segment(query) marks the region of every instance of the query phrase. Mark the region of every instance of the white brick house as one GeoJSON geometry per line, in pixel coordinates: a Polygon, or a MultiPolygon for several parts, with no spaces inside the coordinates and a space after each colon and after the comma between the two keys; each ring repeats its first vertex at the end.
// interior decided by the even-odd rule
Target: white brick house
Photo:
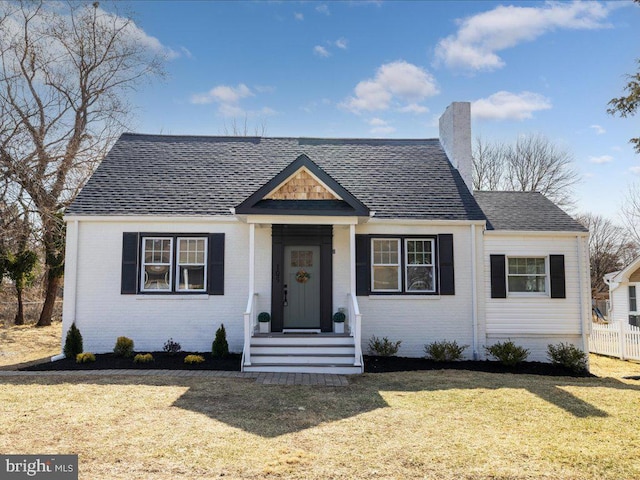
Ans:
{"type": "Polygon", "coordinates": [[[139,351],[158,351],[170,336],[189,351],[209,351],[216,329],[224,322],[231,351],[243,352],[243,369],[258,371],[328,371],[356,373],[362,371],[362,353],[372,335],[403,341],[398,355],[422,357],[425,343],[445,339],[468,345],[467,358],[484,358],[484,346],[509,338],[533,351],[530,359],[544,361],[547,343],[570,342],[585,350],[590,311],[587,236],[585,229],[539,193],[512,192],[472,192],[469,103],[453,103],[440,120],[440,139],[416,140],[157,136],[124,133],[68,210],[63,331],[75,322],[84,337],[85,350],[98,353],[111,351],[118,335],[132,337],[139,351]],[[259,334],[257,315],[262,311],[271,313],[270,334],[259,334]],[[337,333],[331,318],[338,310],[346,313],[345,334],[337,333]]]}

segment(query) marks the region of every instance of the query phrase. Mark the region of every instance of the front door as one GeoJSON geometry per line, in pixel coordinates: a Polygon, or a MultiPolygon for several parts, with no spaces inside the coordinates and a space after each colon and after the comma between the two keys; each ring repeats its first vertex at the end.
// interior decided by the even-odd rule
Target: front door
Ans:
{"type": "Polygon", "coordinates": [[[285,246],[284,253],[284,285],[285,293],[283,313],[283,329],[320,329],[320,247],[305,245],[297,246],[285,246]]]}

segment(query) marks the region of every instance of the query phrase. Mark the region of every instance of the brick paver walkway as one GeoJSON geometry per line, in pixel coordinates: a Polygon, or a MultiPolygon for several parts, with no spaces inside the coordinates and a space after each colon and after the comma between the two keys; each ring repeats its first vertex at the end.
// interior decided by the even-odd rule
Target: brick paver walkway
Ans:
{"type": "Polygon", "coordinates": [[[256,383],[266,385],[309,385],[332,386],[348,386],[348,379],[346,375],[306,373],[286,373],[282,372],[256,373],[225,371],[197,370],[155,370],[117,369],[115,370],[87,370],[77,371],[71,370],[61,371],[28,371],[6,370],[0,371],[0,377],[21,376],[103,376],[112,375],[135,376],[166,376],[189,377],[213,377],[236,378],[255,378],[256,383]]]}

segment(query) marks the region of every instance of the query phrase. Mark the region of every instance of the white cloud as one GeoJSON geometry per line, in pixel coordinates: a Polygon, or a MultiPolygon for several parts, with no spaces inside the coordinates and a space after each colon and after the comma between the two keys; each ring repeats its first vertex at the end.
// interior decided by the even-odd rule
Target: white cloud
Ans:
{"type": "Polygon", "coordinates": [[[196,94],[191,97],[191,103],[200,104],[207,104],[215,102],[218,102],[222,104],[229,104],[236,103],[241,99],[254,95],[248,87],[244,84],[240,84],[236,87],[233,87],[224,85],[220,85],[213,88],[206,93],[202,94],[196,94]]]}
{"type": "Polygon", "coordinates": [[[182,46],[181,45],[180,50],[185,57],[189,59],[193,59],[193,55],[186,47],[182,46]]]}
{"type": "Polygon", "coordinates": [[[334,42],[335,46],[339,48],[344,50],[348,48],[348,40],[344,38],[340,38],[334,42]]]}
{"type": "Polygon", "coordinates": [[[596,164],[603,164],[612,162],[614,159],[612,156],[608,155],[603,155],[599,156],[590,156],[589,158],[589,162],[596,164]]]}
{"type": "Polygon", "coordinates": [[[609,12],[608,7],[600,3],[574,1],[570,3],[556,2],[546,2],[541,7],[499,6],[492,10],[459,20],[459,28],[457,32],[439,41],[435,51],[436,61],[444,63],[447,67],[477,70],[494,70],[505,66],[503,59],[498,56],[497,52],[513,47],[523,42],[532,41],[546,33],[558,29],[571,29],[578,30],[603,28],[608,26],[604,21],[609,12]]]}
{"type": "Polygon", "coordinates": [[[275,93],[276,89],[276,87],[267,85],[255,85],[254,88],[257,92],[270,94],[275,93]]]}
{"type": "Polygon", "coordinates": [[[416,103],[428,97],[436,95],[439,91],[434,77],[422,68],[404,61],[397,61],[379,66],[374,78],[361,81],[356,86],[354,90],[354,96],[348,97],[340,106],[357,114],[363,111],[372,111],[385,110],[391,107],[392,99],[406,104],[403,109],[414,113],[421,108],[416,103]]]}
{"type": "Polygon", "coordinates": [[[316,45],[313,49],[314,54],[321,57],[325,58],[330,56],[331,54],[326,48],[319,45],[316,45]]]}
{"type": "Polygon", "coordinates": [[[426,106],[420,105],[416,103],[412,103],[398,109],[399,112],[403,113],[407,113],[420,114],[427,113],[429,110],[426,106]]]}
{"type": "Polygon", "coordinates": [[[640,166],[633,166],[635,167],[630,167],[629,170],[632,173],[638,175],[640,175],[640,166]]]}
{"type": "Polygon", "coordinates": [[[381,126],[379,127],[371,128],[370,133],[377,134],[382,134],[382,135],[394,133],[396,130],[396,128],[391,126],[381,126]]]}
{"type": "Polygon", "coordinates": [[[552,108],[551,100],[539,94],[525,91],[516,94],[511,92],[504,91],[500,91],[486,98],[473,101],[471,107],[471,113],[474,118],[501,120],[521,120],[532,118],[533,112],[552,108]]]}
{"type": "Polygon", "coordinates": [[[371,119],[367,122],[372,126],[386,126],[387,124],[387,122],[385,120],[375,117],[371,119]]]}
{"type": "Polygon", "coordinates": [[[301,13],[295,12],[294,15],[295,20],[299,21],[303,21],[304,20],[304,16],[303,13],[301,13]]]}
{"type": "Polygon", "coordinates": [[[318,5],[315,10],[320,13],[324,14],[328,16],[330,15],[330,11],[328,6],[325,4],[320,4],[322,5],[318,5]]]}
{"type": "Polygon", "coordinates": [[[602,127],[599,125],[594,124],[589,127],[594,130],[596,135],[601,135],[607,132],[606,131],[603,127],[602,127]]]}

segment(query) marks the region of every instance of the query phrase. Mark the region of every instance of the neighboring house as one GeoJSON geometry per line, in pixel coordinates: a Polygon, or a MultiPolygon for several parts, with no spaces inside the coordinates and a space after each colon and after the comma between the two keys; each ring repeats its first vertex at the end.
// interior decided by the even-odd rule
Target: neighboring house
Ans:
{"type": "Polygon", "coordinates": [[[362,372],[362,354],[372,336],[403,341],[398,355],[420,357],[427,343],[446,339],[467,345],[466,358],[485,358],[484,347],[507,338],[532,350],[530,359],[545,361],[547,344],[569,342],[586,351],[586,332],[590,320],[588,231],[538,192],[471,192],[471,162],[470,103],[453,103],[440,118],[440,140],[207,137],[123,134],[67,211],[67,245],[65,279],[64,332],[74,321],[83,334],[85,350],[97,353],[111,351],[118,336],[132,337],[138,351],[158,351],[170,336],[189,351],[209,351],[216,329],[224,322],[231,351],[242,352],[244,371],[324,371],[353,373],[362,372]],[[270,334],[258,334],[256,316],[263,311],[271,313],[270,334]],[[332,317],[338,310],[347,314],[346,335],[335,333],[332,317]]]}
{"type": "Polygon", "coordinates": [[[610,305],[608,318],[612,322],[616,322],[627,323],[634,326],[640,327],[640,301],[637,296],[640,295],[640,257],[638,257],[621,271],[612,272],[605,275],[604,280],[609,287],[609,297],[610,305]]]}

